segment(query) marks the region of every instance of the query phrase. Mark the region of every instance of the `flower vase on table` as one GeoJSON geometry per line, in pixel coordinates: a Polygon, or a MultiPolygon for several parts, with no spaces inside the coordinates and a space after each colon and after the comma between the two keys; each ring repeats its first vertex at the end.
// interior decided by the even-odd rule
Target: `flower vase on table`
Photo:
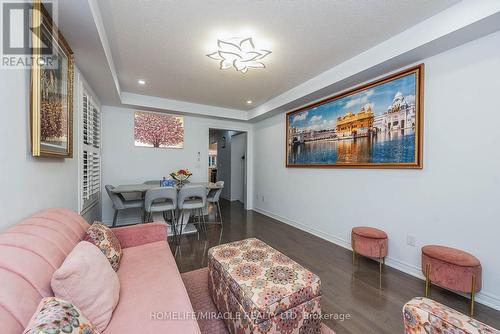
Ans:
{"type": "Polygon", "coordinates": [[[177,185],[180,189],[185,183],[189,182],[187,181],[192,174],[189,170],[185,169],[180,169],[180,170],[173,172],[170,175],[173,179],[177,181],[177,185]]]}

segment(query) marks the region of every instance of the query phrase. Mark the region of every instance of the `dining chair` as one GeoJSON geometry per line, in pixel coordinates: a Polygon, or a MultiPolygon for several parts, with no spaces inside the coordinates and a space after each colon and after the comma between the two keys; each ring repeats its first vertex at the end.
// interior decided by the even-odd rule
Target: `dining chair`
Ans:
{"type": "Polygon", "coordinates": [[[219,200],[224,187],[224,181],[219,181],[215,183],[217,187],[218,188],[210,189],[210,190],[207,196],[207,202],[217,206],[217,211],[216,216],[218,215],[220,220],[219,224],[220,223],[222,226],[223,222],[221,211],[219,200]]]}
{"type": "Polygon", "coordinates": [[[114,193],[113,190],[115,187],[111,185],[105,185],[105,189],[113,204],[114,214],[112,226],[116,226],[116,223],[118,216],[119,211],[135,208],[139,208],[141,211],[141,219],[142,221],[144,216],[143,212],[144,206],[144,202],[142,199],[126,200],[124,198],[121,194],[114,193]]]}
{"type": "Polygon", "coordinates": [[[198,228],[206,231],[205,220],[203,213],[203,209],[206,206],[207,196],[206,186],[192,185],[187,184],[182,187],[179,192],[178,197],[178,207],[181,211],[179,215],[179,220],[181,225],[179,229],[179,242],[182,235],[184,219],[184,214],[185,210],[192,211],[194,215],[198,221],[198,228]]]}
{"type": "Polygon", "coordinates": [[[154,212],[161,212],[165,221],[167,222],[167,213],[170,212],[172,218],[171,225],[172,231],[175,240],[177,236],[176,225],[175,211],[177,207],[177,190],[173,187],[158,187],[147,190],[144,201],[144,208],[146,213],[146,217],[145,221],[150,221],[154,212]]]}

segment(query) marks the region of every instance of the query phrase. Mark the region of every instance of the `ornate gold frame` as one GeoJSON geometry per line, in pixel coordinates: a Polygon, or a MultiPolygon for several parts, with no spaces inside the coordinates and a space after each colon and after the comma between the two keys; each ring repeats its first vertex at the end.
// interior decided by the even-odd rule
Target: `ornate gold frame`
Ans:
{"type": "Polygon", "coordinates": [[[380,169],[423,169],[423,135],[424,89],[424,64],[420,64],[382,78],[354,88],[340,94],[329,97],[320,101],[295,110],[291,111],[286,114],[285,131],[285,167],[290,168],[357,168],[380,169]],[[289,140],[289,119],[290,115],[310,109],[322,104],[354,94],[372,87],[380,85],[407,75],[415,72],[416,76],[416,128],[415,133],[416,137],[415,150],[415,161],[410,163],[346,163],[324,164],[290,164],[288,160],[289,140]]]}
{"type": "Polygon", "coordinates": [[[73,144],[73,92],[74,70],[74,59],[73,52],[53,21],[49,14],[42,4],[40,0],[33,0],[32,23],[33,30],[32,35],[33,51],[32,55],[34,60],[32,65],[31,74],[30,101],[30,115],[31,137],[31,143],[32,155],[36,157],[43,156],[51,157],[72,158],[73,144]],[[40,39],[36,36],[39,36],[42,22],[51,30],[51,36],[60,46],[68,60],[67,87],[67,119],[68,123],[67,128],[67,147],[66,151],[62,153],[41,148],[41,128],[40,119],[41,115],[40,108],[41,93],[40,84],[40,67],[38,63],[40,56],[40,39]]]}

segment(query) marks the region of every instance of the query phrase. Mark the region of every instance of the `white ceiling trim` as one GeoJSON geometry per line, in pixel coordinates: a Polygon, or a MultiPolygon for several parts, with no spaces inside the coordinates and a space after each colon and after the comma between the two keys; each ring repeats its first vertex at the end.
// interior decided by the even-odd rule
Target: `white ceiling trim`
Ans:
{"type": "Polygon", "coordinates": [[[310,102],[321,97],[348,88],[347,84],[358,83],[371,79],[375,75],[380,75],[381,70],[390,71],[447,50],[500,29],[500,0],[465,0],[431,17],[366,51],[287,91],[269,100],[249,111],[219,107],[126,92],[121,91],[115,66],[99,8],[95,0],[88,0],[92,13],[115,85],[120,97],[122,104],[143,108],[159,109],[193,115],[214,117],[244,121],[256,121],[310,102]]]}
{"type": "MultiPolygon", "coordinates": [[[[456,32],[489,17],[500,14],[500,0],[465,0],[433,16],[366,51],[283,93],[251,110],[249,119],[260,118],[269,112],[321,90],[329,86],[394,59],[411,51],[415,51],[456,32]]],[[[450,48],[468,42],[466,33],[461,36],[454,36],[456,42],[447,46],[450,48]]],[[[492,28],[482,25],[478,28],[485,29],[485,34],[491,32],[492,28]]],[[[432,50],[427,50],[426,54],[420,54],[425,58],[433,54],[432,50]]],[[[436,54],[443,51],[436,45],[436,54]]],[[[495,29],[500,29],[500,20],[495,20],[499,26],[495,29]]],[[[411,59],[407,64],[419,60],[411,59]]],[[[369,76],[363,80],[370,80],[369,76]]]]}
{"type": "Polygon", "coordinates": [[[121,92],[121,100],[123,104],[133,106],[145,108],[158,109],[166,110],[170,111],[199,116],[206,116],[224,118],[244,121],[248,121],[248,112],[242,110],[219,107],[182,101],[163,98],[154,96],[150,96],[126,92],[121,92]]]}
{"type": "Polygon", "coordinates": [[[113,78],[113,80],[119,96],[121,96],[121,90],[119,81],[114,61],[112,55],[107,36],[104,26],[101,13],[97,1],[99,0],[88,0],[89,6],[95,23],[107,61],[113,78]]]}

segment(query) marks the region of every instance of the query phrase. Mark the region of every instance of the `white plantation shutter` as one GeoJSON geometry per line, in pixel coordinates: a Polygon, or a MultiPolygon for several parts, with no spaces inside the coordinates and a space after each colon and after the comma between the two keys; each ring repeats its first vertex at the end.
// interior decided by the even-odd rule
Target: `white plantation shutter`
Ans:
{"type": "Polygon", "coordinates": [[[81,104],[82,108],[81,113],[81,119],[82,123],[81,132],[81,144],[82,142],[81,159],[82,163],[81,170],[81,187],[82,211],[89,207],[98,201],[101,190],[101,114],[99,109],[90,94],[84,88],[82,89],[81,104]]]}
{"type": "Polygon", "coordinates": [[[84,149],[82,153],[82,159],[83,163],[82,170],[82,199],[85,201],[91,199],[92,195],[100,193],[101,183],[101,161],[100,154],[95,152],[90,152],[84,149]]]}
{"type": "Polygon", "coordinates": [[[94,104],[91,97],[84,93],[82,102],[83,108],[83,144],[99,149],[100,148],[101,134],[101,127],[100,112],[94,104]]]}

